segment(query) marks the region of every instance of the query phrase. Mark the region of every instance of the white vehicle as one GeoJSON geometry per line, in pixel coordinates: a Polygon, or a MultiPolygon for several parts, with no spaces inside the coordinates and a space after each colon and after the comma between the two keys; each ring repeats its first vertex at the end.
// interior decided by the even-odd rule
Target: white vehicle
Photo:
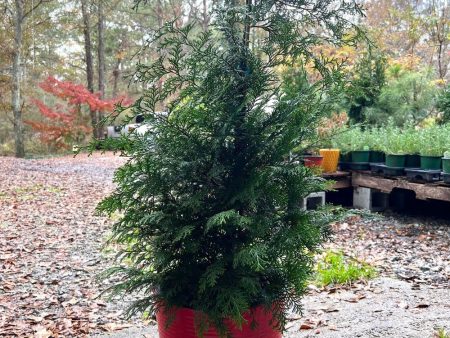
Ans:
{"type": "MultiPolygon", "coordinates": [[[[106,133],[106,138],[118,138],[123,135],[128,135],[134,132],[139,135],[143,135],[150,129],[150,125],[144,123],[144,119],[143,115],[137,115],[134,123],[123,126],[108,126],[106,133]]],[[[156,112],[156,114],[167,115],[167,112],[156,112]]]]}

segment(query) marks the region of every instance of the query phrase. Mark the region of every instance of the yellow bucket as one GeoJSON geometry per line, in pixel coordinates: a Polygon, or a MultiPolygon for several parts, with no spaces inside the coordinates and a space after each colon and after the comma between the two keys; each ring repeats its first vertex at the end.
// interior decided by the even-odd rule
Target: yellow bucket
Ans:
{"type": "Polygon", "coordinates": [[[328,173],[336,172],[338,164],[339,159],[340,151],[339,149],[320,149],[320,154],[323,158],[322,166],[323,172],[328,173]]]}

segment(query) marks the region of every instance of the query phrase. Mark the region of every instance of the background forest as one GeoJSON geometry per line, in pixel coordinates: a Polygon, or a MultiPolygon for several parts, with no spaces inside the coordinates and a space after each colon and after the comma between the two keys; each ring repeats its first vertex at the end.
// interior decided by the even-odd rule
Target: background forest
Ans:
{"type": "MultiPolygon", "coordinates": [[[[0,23],[0,155],[38,155],[70,150],[74,144],[85,144],[91,136],[102,137],[103,131],[96,123],[112,111],[115,103],[121,102],[125,105],[142,92],[141,84],[132,80],[137,63],[148,64],[154,57],[152,48],[146,48],[152,32],[169,20],[174,20],[179,27],[195,20],[198,30],[205,28],[211,20],[209,14],[215,0],[150,0],[148,5],[133,9],[134,0],[4,0],[0,4],[3,19],[0,23]]],[[[400,127],[406,124],[420,126],[441,123],[450,119],[450,91],[448,87],[450,55],[450,7],[447,0],[374,0],[364,2],[366,17],[357,23],[366,30],[371,41],[352,47],[335,48],[323,44],[318,52],[345,64],[347,84],[333,111],[328,113],[347,114],[351,123],[382,125],[390,121],[400,127]]],[[[285,69],[278,70],[287,73],[285,86],[299,89],[299,82],[313,81],[314,74],[306,66],[293,62],[294,71],[285,69]]],[[[256,47],[262,38],[252,34],[251,45],[256,47]]]]}

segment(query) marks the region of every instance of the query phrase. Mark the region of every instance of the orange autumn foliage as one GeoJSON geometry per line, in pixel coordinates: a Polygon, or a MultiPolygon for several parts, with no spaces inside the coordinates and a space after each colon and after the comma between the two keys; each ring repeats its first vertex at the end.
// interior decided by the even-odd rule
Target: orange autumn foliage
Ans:
{"type": "Polygon", "coordinates": [[[104,113],[113,111],[115,104],[123,100],[123,98],[118,98],[110,100],[102,100],[97,93],[91,93],[85,86],[67,81],[60,81],[53,77],[49,77],[39,85],[39,87],[59,100],[53,107],[47,105],[39,99],[32,100],[37,107],[43,119],[40,121],[26,120],[25,122],[33,128],[38,134],[42,142],[60,149],[69,149],[73,143],[81,143],[92,133],[92,127],[90,124],[89,111],[93,111],[104,113]]]}

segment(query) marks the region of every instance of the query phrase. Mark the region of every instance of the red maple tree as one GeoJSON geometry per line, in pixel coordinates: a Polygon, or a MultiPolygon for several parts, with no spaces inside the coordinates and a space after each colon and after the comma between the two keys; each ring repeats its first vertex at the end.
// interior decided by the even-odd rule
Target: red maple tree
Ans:
{"type": "Polygon", "coordinates": [[[72,144],[80,144],[90,136],[93,130],[89,116],[89,111],[97,112],[102,115],[105,113],[113,111],[115,104],[125,99],[122,97],[109,100],[101,100],[98,93],[91,93],[87,88],[82,85],[73,83],[69,81],[60,81],[53,77],[49,77],[38,85],[41,89],[59,99],[60,103],[56,103],[53,107],[50,107],[40,100],[35,98],[32,101],[38,108],[43,118],[41,121],[26,120],[25,122],[29,125],[38,133],[40,138],[43,143],[59,148],[69,149],[72,144]]]}

